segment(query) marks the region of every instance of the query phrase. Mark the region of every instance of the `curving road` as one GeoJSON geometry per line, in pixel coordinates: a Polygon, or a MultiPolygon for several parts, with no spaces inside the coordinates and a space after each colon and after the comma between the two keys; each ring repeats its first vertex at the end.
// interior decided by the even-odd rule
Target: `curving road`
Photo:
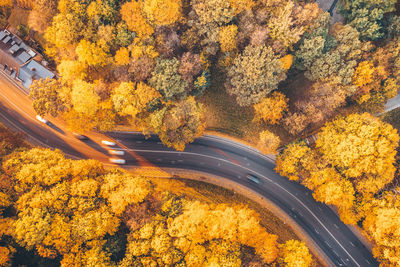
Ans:
{"type": "Polygon", "coordinates": [[[161,168],[166,167],[180,168],[199,171],[222,176],[253,190],[273,202],[297,223],[312,239],[329,260],[326,264],[332,266],[378,266],[377,262],[369,251],[329,207],[314,200],[310,190],[277,174],[274,170],[275,165],[272,160],[253,149],[227,139],[213,136],[205,136],[188,145],[184,152],[178,152],[163,146],[155,135],[147,139],[141,134],[136,132],[112,132],[106,136],[99,133],[88,133],[89,140],[83,141],[78,140],[70,133],[66,131],[62,121],[50,117],[50,124],[46,125],[37,121],[29,99],[6,77],[0,74],[0,121],[11,129],[24,133],[29,141],[36,145],[60,149],[73,158],[93,158],[107,163],[109,157],[107,149],[100,145],[102,139],[115,140],[120,148],[128,151],[124,157],[127,161],[127,165],[132,166],[147,164],[152,164],[161,168]],[[245,178],[248,172],[260,178],[261,183],[257,184],[245,178]]]}

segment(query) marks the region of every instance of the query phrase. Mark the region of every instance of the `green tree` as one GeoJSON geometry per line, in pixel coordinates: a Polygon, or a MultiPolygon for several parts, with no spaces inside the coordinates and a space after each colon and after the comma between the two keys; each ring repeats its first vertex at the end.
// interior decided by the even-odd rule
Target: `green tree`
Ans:
{"type": "Polygon", "coordinates": [[[362,40],[374,40],[382,38],[385,34],[384,29],[385,20],[384,17],[385,13],[391,12],[395,10],[396,0],[340,0],[339,3],[339,10],[344,16],[347,20],[349,24],[354,27],[360,32],[360,36],[362,40]]]}
{"type": "Polygon", "coordinates": [[[167,100],[171,100],[179,97],[184,95],[187,85],[186,81],[182,79],[182,76],[178,72],[180,62],[175,58],[172,59],[158,59],[155,67],[152,73],[152,76],[149,80],[149,84],[161,93],[163,97],[167,100]]]}

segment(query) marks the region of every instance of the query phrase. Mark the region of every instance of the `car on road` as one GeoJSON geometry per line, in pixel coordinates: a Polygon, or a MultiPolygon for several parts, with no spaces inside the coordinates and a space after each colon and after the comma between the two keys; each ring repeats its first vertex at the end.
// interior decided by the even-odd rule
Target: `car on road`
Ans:
{"type": "Polygon", "coordinates": [[[47,124],[49,121],[45,119],[39,115],[36,115],[36,119],[45,124],[47,124]]]}
{"type": "Polygon", "coordinates": [[[87,136],[79,134],[74,132],[73,134],[75,138],[79,139],[80,140],[86,140],[89,138],[87,136]]]}
{"type": "Polygon", "coordinates": [[[109,158],[109,160],[111,163],[118,164],[126,164],[126,160],[124,159],[113,158],[109,158]]]}
{"type": "Polygon", "coordinates": [[[256,176],[252,174],[247,174],[246,177],[247,179],[255,183],[260,184],[261,184],[261,180],[256,176]]]}
{"type": "Polygon", "coordinates": [[[108,153],[112,155],[123,155],[126,153],[122,150],[108,150],[108,153]]]}
{"type": "Polygon", "coordinates": [[[114,146],[117,144],[115,143],[110,141],[104,140],[103,140],[100,142],[104,145],[110,146],[114,146]]]}

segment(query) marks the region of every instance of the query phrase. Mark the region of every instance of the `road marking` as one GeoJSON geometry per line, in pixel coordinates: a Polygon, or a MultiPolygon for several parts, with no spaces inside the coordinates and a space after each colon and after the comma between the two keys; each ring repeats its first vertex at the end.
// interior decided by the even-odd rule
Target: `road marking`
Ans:
{"type": "MultiPolygon", "coordinates": [[[[175,154],[180,153],[204,157],[234,165],[245,170],[261,177],[268,181],[273,182],[270,178],[259,173],[249,169],[245,167],[234,163],[224,159],[217,158],[213,156],[200,154],[193,152],[185,152],[171,151],[149,150],[135,149],[131,149],[132,151],[148,153],[164,153],[169,154],[167,153],[175,154]]],[[[303,202],[285,188],[279,184],[275,184],[282,189],[284,191],[291,196],[312,215],[312,216],[325,230],[338,244],[343,250],[354,262],[358,267],[361,267],[358,263],[352,256],[342,245],[322,222],[303,202]]],[[[202,166],[204,163],[203,164],[200,163],[202,166]]]]}
{"type": "Polygon", "coordinates": [[[339,229],[338,225],[334,224],[333,224],[335,228],[339,229]]]}
{"type": "Polygon", "coordinates": [[[157,144],[162,144],[162,142],[157,142],[157,144]]]}
{"type": "Polygon", "coordinates": [[[178,160],[177,159],[178,163],[182,163],[184,161],[182,160],[178,160]]]}
{"type": "Polygon", "coordinates": [[[144,142],[140,141],[136,141],[136,143],[139,143],[140,144],[144,142]]]}
{"type": "Polygon", "coordinates": [[[371,263],[366,259],[365,260],[370,266],[371,263]]]}
{"type": "Polygon", "coordinates": [[[324,243],[330,248],[332,248],[329,243],[325,240],[324,243]]]}
{"type": "Polygon", "coordinates": [[[355,247],[354,243],[350,241],[350,244],[354,247],[355,247]]]}

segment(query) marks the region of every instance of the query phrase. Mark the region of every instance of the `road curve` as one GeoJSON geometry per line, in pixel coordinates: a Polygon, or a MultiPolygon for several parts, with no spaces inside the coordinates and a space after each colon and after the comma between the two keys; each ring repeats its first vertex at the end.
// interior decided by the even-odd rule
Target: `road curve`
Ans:
{"type": "Polygon", "coordinates": [[[138,165],[144,160],[160,167],[177,168],[200,171],[224,177],[251,189],[270,200],[289,216],[296,221],[330,260],[334,266],[378,266],[377,262],[369,251],[328,206],[314,200],[312,192],[301,185],[278,175],[274,170],[275,164],[271,160],[254,149],[248,147],[230,140],[214,136],[205,136],[196,140],[182,152],[175,151],[162,145],[159,139],[155,136],[146,139],[142,134],[135,132],[113,132],[106,134],[92,133],[88,134],[90,140],[83,142],[78,140],[65,130],[62,122],[50,117],[51,125],[44,125],[34,119],[35,114],[30,105],[29,99],[4,77],[0,76],[0,121],[10,128],[24,133],[30,141],[37,145],[60,149],[72,157],[79,158],[93,158],[106,163],[109,156],[106,148],[99,144],[102,139],[108,138],[117,142],[139,157],[135,157],[127,152],[125,156],[128,165],[138,165]],[[261,184],[254,183],[245,178],[248,172],[260,178],[261,184]]]}

